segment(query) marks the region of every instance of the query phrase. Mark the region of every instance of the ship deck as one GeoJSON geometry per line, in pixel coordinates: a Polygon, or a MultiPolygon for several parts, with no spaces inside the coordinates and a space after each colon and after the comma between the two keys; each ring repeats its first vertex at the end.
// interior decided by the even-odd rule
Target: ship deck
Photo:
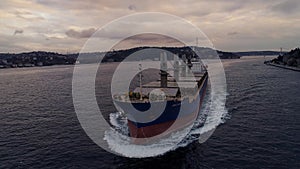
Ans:
{"type": "MultiPolygon", "coordinates": [[[[175,100],[180,101],[187,97],[196,96],[198,92],[200,87],[201,87],[207,73],[208,72],[203,72],[205,73],[193,73],[193,76],[189,76],[179,77],[179,80],[176,81],[174,77],[170,76],[167,77],[167,87],[161,87],[161,83],[160,80],[150,82],[146,84],[142,85],[142,91],[143,95],[142,99],[133,97],[129,98],[128,95],[124,94],[125,98],[120,100],[116,98],[118,98],[118,95],[115,99],[123,102],[140,103],[150,102],[149,98],[149,94],[156,89],[159,89],[165,93],[166,97],[166,101],[175,100]]],[[[140,87],[138,87],[132,92],[137,93],[141,91],[140,87]]]]}
{"type": "MultiPolygon", "coordinates": [[[[195,73],[191,76],[178,77],[180,78],[177,81],[174,77],[168,76],[168,81],[167,88],[180,88],[178,87],[185,88],[195,88],[197,85],[201,80],[204,75],[204,73],[195,73]]],[[[160,81],[161,80],[156,80],[158,81],[155,81],[142,85],[142,88],[161,88],[160,81]]]]}

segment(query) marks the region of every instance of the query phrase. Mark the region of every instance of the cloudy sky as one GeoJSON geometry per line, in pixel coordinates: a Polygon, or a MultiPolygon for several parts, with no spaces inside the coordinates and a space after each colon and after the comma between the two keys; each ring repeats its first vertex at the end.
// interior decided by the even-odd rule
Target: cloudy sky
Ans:
{"type": "MultiPolygon", "coordinates": [[[[213,0],[209,1],[205,0],[186,0],[162,1],[120,0],[116,1],[112,0],[33,0],[0,0],[0,52],[18,52],[38,50],[53,51],[65,53],[68,52],[78,52],[90,36],[98,29],[120,17],[141,12],[163,12],[182,17],[202,30],[213,44],[215,48],[227,51],[266,50],[279,50],[280,46],[287,50],[300,46],[300,0],[213,0]]],[[[129,23],[127,27],[120,29],[125,33],[131,30],[129,23]]]]}

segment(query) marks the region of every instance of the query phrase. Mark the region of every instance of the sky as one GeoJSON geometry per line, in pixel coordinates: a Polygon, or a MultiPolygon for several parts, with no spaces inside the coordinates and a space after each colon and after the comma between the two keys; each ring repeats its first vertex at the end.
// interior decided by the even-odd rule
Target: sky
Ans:
{"type": "MultiPolygon", "coordinates": [[[[60,0],[0,0],[0,53],[7,52],[48,51],[67,53],[79,52],[88,39],[95,31],[100,29],[107,24],[123,16],[144,12],[161,12],[175,15],[184,19],[201,29],[207,36],[215,48],[225,51],[275,50],[279,50],[281,47],[285,50],[289,50],[296,47],[300,47],[300,0],[192,0],[182,0],[164,1],[150,0],[146,1],[136,0],[60,0]]],[[[132,25],[129,24],[118,31],[125,34],[130,30],[132,25]]],[[[107,41],[117,33],[111,31],[110,35],[106,37],[107,41]]],[[[141,27],[146,25],[140,24],[141,27]]]]}

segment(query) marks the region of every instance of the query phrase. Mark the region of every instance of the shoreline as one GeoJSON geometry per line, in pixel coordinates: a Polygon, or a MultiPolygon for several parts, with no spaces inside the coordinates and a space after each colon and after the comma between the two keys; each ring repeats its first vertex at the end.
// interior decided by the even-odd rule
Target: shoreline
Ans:
{"type": "Polygon", "coordinates": [[[283,65],[272,63],[269,61],[265,61],[264,64],[271,66],[273,66],[281,68],[295,71],[299,71],[300,73],[300,68],[296,67],[294,67],[283,65]]]}

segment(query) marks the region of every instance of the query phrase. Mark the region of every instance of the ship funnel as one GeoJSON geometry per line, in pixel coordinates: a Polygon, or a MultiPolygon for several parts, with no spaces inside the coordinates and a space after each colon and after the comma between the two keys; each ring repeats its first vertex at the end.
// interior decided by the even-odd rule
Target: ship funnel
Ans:
{"type": "Polygon", "coordinates": [[[167,86],[167,75],[168,77],[167,68],[167,56],[166,52],[162,52],[160,55],[160,67],[161,83],[161,88],[166,88],[167,86]]]}

